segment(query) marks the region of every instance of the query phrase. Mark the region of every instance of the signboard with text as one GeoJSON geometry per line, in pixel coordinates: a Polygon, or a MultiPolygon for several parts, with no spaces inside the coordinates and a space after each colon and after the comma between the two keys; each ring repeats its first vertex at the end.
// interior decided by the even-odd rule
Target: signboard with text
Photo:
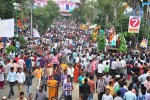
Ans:
{"type": "Polygon", "coordinates": [[[140,27],[141,18],[138,16],[130,16],[129,22],[128,31],[130,33],[139,33],[140,27]]]}

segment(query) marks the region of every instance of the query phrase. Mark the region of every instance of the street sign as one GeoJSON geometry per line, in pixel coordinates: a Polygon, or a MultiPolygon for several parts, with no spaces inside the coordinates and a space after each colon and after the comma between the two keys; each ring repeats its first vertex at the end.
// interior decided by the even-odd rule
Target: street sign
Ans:
{"type": "Polygon", "coordinates": [[[139,33],[140,26],[141,18],[138,16],[130,16],[129,23],[128,32],[133,33],[139,33]]]}

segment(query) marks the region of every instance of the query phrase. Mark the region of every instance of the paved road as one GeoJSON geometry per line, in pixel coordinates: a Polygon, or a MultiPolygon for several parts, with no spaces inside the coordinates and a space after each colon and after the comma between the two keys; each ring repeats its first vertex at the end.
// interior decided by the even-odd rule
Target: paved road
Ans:
{"type": "MultiPolygon", "coordinates": [[[[73,83],[74,89],[72,94],[73,96],[73,100],[80,100],[78,99],[79,97],[79,88],[77,83],[73,83]]],[[[5,96],[3,95],[8,96],[9,90],[9,84],[6,84],[4,88],[5,89],[0,89],[0,100],[1,100],[2,96],[5,96]]],[[[10,99],[7,100],[16,100],[16,99],[18,95],[18,88],[16,84],[14,87],[14,91],[15,95],[13,97],[12,95],[10,99]]],[[[35,79],[33,79],[33,83],[32,90],[33,95],[35,96],[36,90],[37,92],[36,88],[35,79]]],[[[26,98],[27,97],[26,88],[26,86],[24,86],[23,89],[25,93],[26,98]]],[[[99,100],[97,98],[97,94],[94,94],[94,100],[99,100]]],[[[59,96],[61,94],[62,90],[61,86],[59,89],[59,96]]]]}

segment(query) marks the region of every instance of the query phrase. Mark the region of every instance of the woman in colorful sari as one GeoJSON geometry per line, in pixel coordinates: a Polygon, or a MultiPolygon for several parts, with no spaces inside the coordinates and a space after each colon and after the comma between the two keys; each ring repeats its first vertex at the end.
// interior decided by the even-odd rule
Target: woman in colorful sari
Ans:
{"type": "Polygon", "coordinates": [[[47,81],[49,92],[48,97],[49,95],[49,100],[52,100],[53,97],[58,98],[58,81],[54,79],[53,75],[52,78],[52,79],[47,81]]]}
{"type": "Polygon", "coordinates": [[[81,67],[80,63],[77,63],[74,69],[74,82],[78,82],[78,78],[80,75],[81,67]]]}

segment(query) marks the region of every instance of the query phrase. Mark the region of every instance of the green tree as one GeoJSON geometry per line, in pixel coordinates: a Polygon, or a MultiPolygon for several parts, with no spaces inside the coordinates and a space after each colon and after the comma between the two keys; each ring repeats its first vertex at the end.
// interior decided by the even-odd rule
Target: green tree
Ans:
{"type": "Polygon", "coordinates": [[[80,4],[76,4],[78,5],[78,8],[75,8],[72,14],[72,17],[75,21],[76,19],[76,22],[86,23],[87,22],[92,22],[94,17],[95,14],[96,16],[95,11],[97,4],[95,1],[90,1],[82,0],[80,4]]]}
{"type": "Polygon", "coordinates": [[[58,17],[60,13],[59,12],[59,6],[58,8],[57,4],[50,0],[46,6],[42,7],[37,7],[33,5],[31,4],[33,4],[33,0],[26,0],[22,1],[22,5],[25,7],[22,7],[21,18],[24,19],[25,17],[30,24],[31,10],[32,6],[33,8],[33,27],[37,27],[35,26],[38,25],[38,29],[40,32],[41,33],[46,32],[44,31],[48,28],[47,27],[51,25],[54,19],[58,17]]]}
{"type": "Polygon", "coordinates": [[[0,0],[0,18],[5,19],[13,18],[14,16],[14,8],[13,3],[16,1],[14,0],[0,0]]]}
{"type": "Polygon", "coordinates": [[[99,6],[98,5],[99,12],[102,12],[104,14],[105,18],[105,24],[108,24],[109,20],[109,16],[113,16],[113,8],[114,0],[98,0],[97,2],[99,6]]]}
{"type": "Polygon", "coordinates": [[[39,27],[40,32],[44,32],[47,28],[47,26],[50,26],[55,18],[57,18],[59,14],[59,9],[57,5],[52,1],[48,1],[48,2],[47,6],[43,7],[38,7],[33,10],[33,20],[34,28],[37,24],[39,27]]]}

